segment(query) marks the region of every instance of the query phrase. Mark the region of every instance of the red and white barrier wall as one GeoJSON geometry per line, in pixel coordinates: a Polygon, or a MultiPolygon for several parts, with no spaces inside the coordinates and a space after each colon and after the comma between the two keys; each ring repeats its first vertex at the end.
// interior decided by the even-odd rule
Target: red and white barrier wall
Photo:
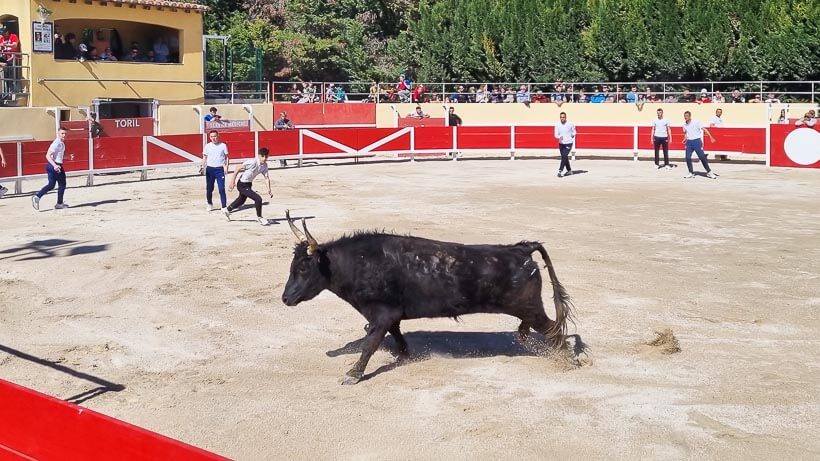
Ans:
{"type": "Polygon", "coordinates": [[[87,409],[37,392],[0,379],[0,406],[2,413],[0,420],[0,460],[74,461],[117,460],[146,460],[211,461],[228,459],[215,454],[87,409]]]}
{"type": "MultiPolygon", "coordinates": [[[[286,159],[353,158],[373,156],[379,153],[394,153],[409,154],[457,151],[467,154],[482,151],[505,152],[512,156],[517,152],[537,151],[557,154],[557,143],[553,135],[553,126],[411,126],[396,128],[324,128],[259,132],[247,131],[223,132],[220,137],[228,144],[232,159],[251,158],[260,146],[268,147],[273,158],[286,159]]],[[[116,171],[144,171],[159,167],[188,165],[199,161],[206,138],[203,134],[184,135],[81,138],[66,140],[65,169],[72,175],[89,175],[89,184],[93,174],[116,171]]],[[[796,128],[790,125],[773,125],[759,128],[711,128],[717,142],[706,142],[705,149],[712,154],[749,154],[766,155],[769,166],[820,168],[820,132],[810,128],[796,128]]],[[[633,126],[578,126],[575,150],[583,154],[604,150],[635,154],[652,150],[650,128],[633,126]]],[[[1,143],[8,165],[0,170],[0,179],[19,181],[26,178],[43,175],[45,170],[45,153],[50,141],[25,141],[10,143],[1,143]]],[[[681,133],[673,133],[673,150],[683,150],[681,133]]]]}

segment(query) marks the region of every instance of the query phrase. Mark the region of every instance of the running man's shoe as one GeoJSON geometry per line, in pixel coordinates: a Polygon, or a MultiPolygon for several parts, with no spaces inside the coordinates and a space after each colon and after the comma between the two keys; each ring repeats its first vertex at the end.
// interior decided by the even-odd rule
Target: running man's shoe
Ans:
{"type": "Polygon", "coordinates": [[[257,220],[261,225],[265,226],[269,225],[269,221],[266,218],[262,217],[258,217],[257,220]]]}
{"type": "Polygon", "coordinates": [[[684,176],[684,179],[688,179],[695,178],[695,174],[693,173],[689,173],[688,175],[684,176]]]}
{"type": "Polygon", "coordinates": [[[231,221],[230,213],[232,213],[227,209],[229,208],[222,208],[222,211],[228,221],[231,221]]]}
{"type": "Polygon", "coordinates": [[[706,176],[711,179],[717,179],[718,176],[714,173],[710,171],[709,171],[706,176]]]}
{"type": "Polygon", "coordinates": [[[69,204],[65,203],[58,203],[60,204],[56,204],[54,208],[57,209],[62,209],[69,208],[69,204]]]}
{"type": "Polygon", "coordinates": [[[5,187],[1,185],[0,186],[0,198],[2,198],[8,191],[9,190],[5,187]]]}
{"type": "Polygon", "coordinates": [[[39,203],[40,199],[38,196],[34,195],[32,197],[32,205],[35,210],[39,211],[39,203]]]}
{"type": "Polygon", "coordinates": [[[667,170],[671,170],[672,168],[673,167],[669,164],[666,164],[663,168],[667,170]]]}
{"type": "Polygon", "coordinates": [[[565,176],[569,176],[573,174],[574,173],[570,170],[569,170],[563,175],[565,176]]]}
{"type": "Polygon", "coordinates": [[[207,211],[205,212],[209,212],[213,210],[213,205],[211,204],[206,204],[205,210],[207,211]]]}
{"type": "Polygon", "coordinates": [[[558,179],[559,178],[563,177],[563,174],[560,170],[557,175],[558,179]]]}

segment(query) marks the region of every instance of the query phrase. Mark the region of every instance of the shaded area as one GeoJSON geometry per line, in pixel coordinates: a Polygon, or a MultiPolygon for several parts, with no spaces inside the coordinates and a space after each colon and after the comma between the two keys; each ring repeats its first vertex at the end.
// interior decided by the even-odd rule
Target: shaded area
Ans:
{"type": "Polygon", "coordinates": [[[70,256],[108,251],[108,244],[94,245],[81,245],[88,242],[59,239],[34,240],[26,245],[0,250],[0,255],[4,254],[9,256],[0,257],[1,260],[13,259],[17,261],[37,260],[42,259],[59,256],[60,250],[69,250],[62,253],[62,256],[70,256]]]}
{"type": "Polygon", "coordinates": [[[132,199],[109,199],[93,202],[84,203],[77,205],[72,205],[71,209],[72,208],[94,207],[128,201],[132,199]]]}
{"type": "Polygon", "coordinates": [[[124,390],[125,386],[111,382],[106,380],[68,367],[52,361],[33,356],[1,344],[0,345],[0,351],[4,352],[24,360],[53,369],[71,376],[98,385],[96,387],[67,398],[63,400],[76,404],[82,403],[107,392],[118,392],[124,390]]]}

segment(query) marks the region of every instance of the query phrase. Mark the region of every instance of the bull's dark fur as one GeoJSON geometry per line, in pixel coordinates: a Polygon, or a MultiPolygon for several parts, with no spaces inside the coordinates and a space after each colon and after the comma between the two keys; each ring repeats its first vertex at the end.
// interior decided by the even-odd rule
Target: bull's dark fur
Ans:
{"type": "Polygon", "coordinates": [[[520,333],[526,336],[531,328],[543,334],[556,345],[563,344],[568,322],[573,319],[572,306],[568,295],[558,280],[548,255],[541,243],[524,241],[511,245],[469,245],[375,232],[362,232],[317,246],[312,251],[307,241],[296,245],[288,282],[282,296],[284,304],[293,305],[313,298],[326,288],[349,303],[365,317],[370,326],[363,345],[361,358],[346,375],[345,383],[354,383],[360,380],[368,361],[388,331],[393,335],[403,355],[407,353],[407,345],[399,330],[399,323],[406,319],[460,316],[475,313],[501,313],[521,318],[520,333]],[[546,316],[541,298],[542,280],[538,266],[530,255],[537,251],[542,255],[553,287],[553,296],[556,312],[555,322],[546,316]]]}

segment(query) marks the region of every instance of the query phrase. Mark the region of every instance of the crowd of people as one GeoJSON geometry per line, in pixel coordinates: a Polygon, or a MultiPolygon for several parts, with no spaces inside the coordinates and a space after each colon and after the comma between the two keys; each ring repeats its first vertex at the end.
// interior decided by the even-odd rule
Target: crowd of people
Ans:
{"type": "Polygon", "coordinates": [[[93,33],[87,33],[81,41],[75,33],[55,34],[54,49],[54,58],[60,60],[99,61],[118,61],[148,63],[174,63],[179,62],[179,41],[174,37],[157,36],[147,46],[139,41],[131,41],[128,46],[122,41],[116,30],[110,30],[100,29],[93,33]]]}

